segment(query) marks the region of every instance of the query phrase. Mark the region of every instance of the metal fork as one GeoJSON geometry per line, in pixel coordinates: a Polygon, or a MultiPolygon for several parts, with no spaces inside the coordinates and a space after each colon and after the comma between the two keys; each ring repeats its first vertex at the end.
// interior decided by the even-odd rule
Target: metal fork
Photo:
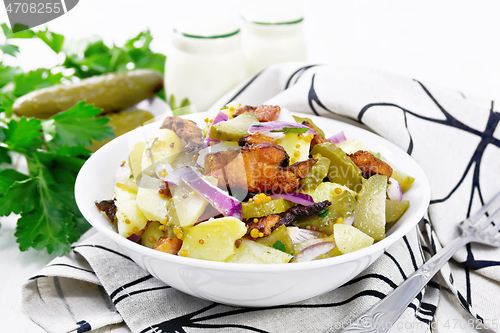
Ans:
{"type": "Polygon", "coordinates": [[[471,217],[460,223],[460,228],[462,231],[462,235],[446,246],[411,275],[400,285],[382,300],[376,304],[341,332],[374,332],[383,333],[390,329],[411,302],[431,279],[452,256],[462,247],[471,242],[476,242],[497,247],[500,247],[500,192],[471,217]]]}

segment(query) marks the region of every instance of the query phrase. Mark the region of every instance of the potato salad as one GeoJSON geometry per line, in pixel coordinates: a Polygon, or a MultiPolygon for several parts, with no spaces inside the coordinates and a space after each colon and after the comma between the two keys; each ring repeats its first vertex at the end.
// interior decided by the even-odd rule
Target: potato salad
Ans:
{"type": "Polygon", "coordinates": [[[384,238],[387,229],[401,217],[409,207],[409,202],[403,199],[403,193],[411,187],[414,178],[396,169],[377,152],[372,151],[356,138],[346,138],[342,131],[328,138],[312,119],[293,116],[286,110],[274,105],[248,106],[231,103],[214,116],[206,119],[201,127],[191,120],[173,116],[165,118],[160,128],[150,133],[146,142],[138,142],[117,168],[114,181],[115,185],[114,198],[96,202],[96,206],[110,219],[121,236],[150,248],[173,255],[212,261],[253,264],[279,264],[308,261],[334,257],[364,248],[384,238]]]}

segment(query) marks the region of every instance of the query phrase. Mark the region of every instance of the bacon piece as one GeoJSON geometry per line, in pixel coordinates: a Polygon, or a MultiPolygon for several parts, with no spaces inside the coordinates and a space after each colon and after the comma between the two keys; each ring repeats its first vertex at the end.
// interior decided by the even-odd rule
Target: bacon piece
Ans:
{"type": "Polygon", "coordinates": [[[253,134],[249,134],[245,135],[241,141],[239,142],[240,146],[256,144],[265,143],[269,143],[273,144],[275,140],[274,138],[264,135],[260,133],[257,133],[253,134]]]}
{"type": "Polygon", "coordinates": [[[115,204],[115,200],[113,199],[114,200],[109,200],[95,201],[95,204],[98,209],[102,212],[104,212],[108,219],[112,222],[114,222],[115,217],[117,209],[116,205],[115,204]]]}
{"type": "Polygon", "coordinates": [[[264,236],[269,236],[276,225],[281,220],[279,215],[272,214],[267,216],[256,219],[258,221],[253,223],[254,219],[250,219],[251,222],[246,224],[247,228],[247,233],[244,237],[249,239],[256,240],[250,234],[251,230],[256,229],[260,232],[262,232],[264,236]]]}
{"type": "Polygon", "coordinates": [[[321,210],[325,209],[331,205],[331,202],[327,200],[321,202],[312,204],[308,206],[298,205],[289,209],[280,215],[280,219],[278,223],[275,227],[276,228],[283,224],[287,226],[291,224],[295,220],[297,216],[310,216],[321,211],[321,210]]]}
{"type": "MultiPolygon", "coordinates": [[[[228,167],[231,162],[235,161],[235,160],[241,152],[238,150],[228,149],[230,150],[213,153],[208,154],[205,156],[204,171],[205,175],[210,175],[218,179],[218,185],[226,184],[226,180],[224,171],[225,167],[228,167]]],[[[243,167],[241,171],[242,173],[243,181],[245,178],[245,173],[243,167]]]]}
{"type": "Polygon", "coordinates": [[[186,148],[189,151],[193,151],[201,149],[203,146],[203,137],[201,129],[197,125],[194,121],[189,120],[174,116],[170,116],[165,118],[160,128],[165,129],[169,129],[173,131],[183,140],[187,143],[186,148]]]}
{"type": "Polygon", "coordinates": [[[251,222],[247,222],[247,233],[244,238],[255,240],[250,234],[252,229],[256,229],[264,235],[263,237],[271,235],[271,232],[283,224],[287,226],[291,224],[295,220],[297,216],[310,216],[330,206],[332,203],[327,200],[307,206],[298,205],[287,210],[279,215],[273,214],[259,218],[255,222],[255,219],[250,219],[251,222]]]}
{"type": "Polygon", "coordinates": [[[393,171],[391,166],[379,159],[374,156],[369,152],[360,150],[352,154],[347,154],[356,165],[360,168],[362,172],[365,177],[369,177],[374,174],[378,174],[387,176],[388,180],[391,176],[393,171]]]}
{"type": "Polygon", "coordinates": [[[177,238],[173,238],[161,237],[154,245],[152,249],[167,253],[176,255],[180,249],[182,245],[182,240],[181,240],[177,238]]]}
{"type": "Polygon", "coordinates": [[[278,117],[281,110],[280,106],[266,105],[262,105],[257,107],[249,106],[248,105],[239,108],[233,113],[233,117],[236,117],[246,112],[248,112],[256,116],[259,121],[264,122],[275,121],[278,117]]]}
{"type": "Polygon", "coordinates": [[[238,155],[238,151],[232,150],[211,154],[207,154],[205,158],[205,175],[211,175],[215,177],[219,180],[219,185],[224,184],[230,187],[246,188],[250,192],[260,193],[265,192],[280,193],[292,191],[298,187],[300,179],[304,178],[317,160],[313,159],[295,163],[294,165],[288,167],[289,158],[285,150],[280,146],[274,145],[267,143],[248,145],[241,148],[241,155],[238,155]]]}

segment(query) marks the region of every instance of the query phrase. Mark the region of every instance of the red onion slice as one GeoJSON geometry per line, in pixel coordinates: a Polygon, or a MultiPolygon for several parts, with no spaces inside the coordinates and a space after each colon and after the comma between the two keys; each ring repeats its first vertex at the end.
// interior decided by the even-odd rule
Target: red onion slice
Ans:
{"type": "Polygon", "coordinates": [[[390,183],[389,185],[388,183],[387,192],[387,197],[391,200],[401,201],[402,199],[402,191],[400,183],[393,178],[392,177],[389,179],[390,183]]]}
{"type": "Polygon", "coordinates": [[[124,182],[128,179],[130,178],[131,174],[130,168],[126,162],[120,165],[115,172],[114,179],[115,184],[124,182]]]}
{"type": "Polygon", "coordinates": [[[327,139],[328,140],[331,142],[335,144],[338,144],[347,141],[346,137],[343,131],[340,132],[332,136],[327,139]]]}
{"type": "Polygon", "coordinates": [[[277,199],[281,198],[292,202],[306,206],[314,204],[314,200],[313,199],[310,195],[303,193],[290,192],[288,193],[274,194],[270,196],[273,199],[277,199]]]}
{"type": "Polygon", "coordinates": [[[297,123],[292,123],[277,121],[273,121],[269,122],[266,122],[258,124],[251,125],[247,131],[251,134],[259,132],[262,133],[277,133],[271,131],[282,131],[285,127],[294,128],[307,128],[307,131],[303,134],[315,134],[316,132],[305,125],[297,123]]]}
{"type": "Polygon", "coordinates": [[[287,227],[287,230],[293,244],[301,243],[302,242],[313,239],[322,238],[326,236],[324,233],[318,231],[314,231],[306,229],[304,229],[296,227],[287,227]]]}
{"type": "Polygon", "coordinates": [[[344,219],[342,223],[348,225],[352,225],[354,221],[355,218],[354,215],[352,215],[348,216],[348,217],[344,219]]]}
{"type": "Polygon", "coordinates": [[[209,138],[209,135],[211,127],[216,124],[222,121],[227,121],[229,118],[230,117],[226,114],[222,112],[219,112],[216,116],[213,121],[210,125],[205,139],[204,142],[203,148],[210,146],[210,142],[218,143],[221,140],[216,140],[209,138]]]}
{"type": "Polygon", "coordinates": [[[191,166],[185,166],[174,171],[173,174],[177,175],[180,179],[195,191],[202,196],[216,209],[225,216],[232,216],[241,220],[242,218],[242,206],[241,202],[219,188],[213,185],[205,179],[191,166]]]}
{"type": "Polygon", "coordinates": [[[140,234],[133,234],[128,237],[127,238],[127,239],[137,243],[138,241],[141,237],[145,230],[147,230],[149,226],[151,223],[151,221],[148,221],[145,227],[138,233],[140,234]]]}
{"type": "Polygon", "coordinates": [[[325,242],[317,243],[310,246],[304,249],[293,257],[295,261],[300,262],[311,261],[320,255],[325,254],[333,250],[336,246],[335,242],[331,241],[327,241],[325,242]]]}

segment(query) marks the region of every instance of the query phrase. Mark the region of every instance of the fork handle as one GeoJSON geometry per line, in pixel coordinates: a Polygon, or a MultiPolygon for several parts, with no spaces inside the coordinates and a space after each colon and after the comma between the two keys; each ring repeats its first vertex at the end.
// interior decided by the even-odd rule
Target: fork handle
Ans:
{"type": "Polygon", "coordinates": [[[376,304],[365,313],[340,332],[348,333],[355,332],[378,332],[383,333],[390,329],[407,307],[430,280],[454,254],[462,247],[472,240],[467,236],[463,236],[458,238],[443,248],[434,256],[411,275],[402,283],[382,300],[376,304]]]}

